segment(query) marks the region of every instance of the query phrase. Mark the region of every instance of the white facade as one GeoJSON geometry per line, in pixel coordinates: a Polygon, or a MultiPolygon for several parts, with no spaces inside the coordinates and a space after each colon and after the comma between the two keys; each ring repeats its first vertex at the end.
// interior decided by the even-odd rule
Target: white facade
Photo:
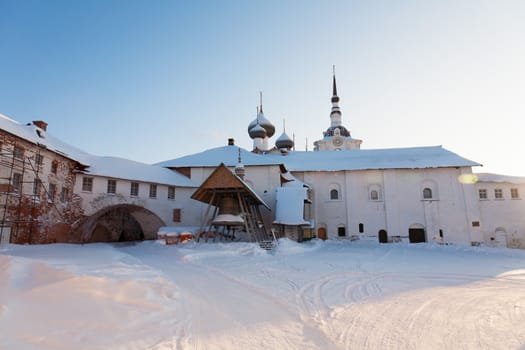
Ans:
{"type": "Polygon", "coordinates": [[[481,214],[480,228],[483,235],[483,240],[487,245],[496,246],[503,246],[525,249],[525,178],[519,177],[504,176],[492,174],[478,174],[478,180],[475,186],[476,190],[475,194],[481,214]]]}
{"type": "Polygon", "coordinates": [[[469,167],[462,168],[410,169],[368,170],[357,171],[309,172],[294,173],[294,175],[313,188],[314,215],[316,228],[325,228],[329,237],[362,235],[378,236],[380,230],[385,230],[389,236],[409,237],[409,228],[421,228],[425,230],[426,241],[451,242],[469,242],[478,240],[477,228],[472,227],[472,221],[479,221],[480,214],[475,202],[465,199],[474,194],[474,186],[460,183],[457,179],[461,174],[471,172],[469,167]],[[432,194],[428,197],[428,189],[432,194]]]}
{"type": "Polygon", "coordinates": [[[191,196],[195,188],[184,187],[122,179],[111,178],[102,176],[95,176],[83,174],[79,174],[75,183],[74,192],[82,197],[82,207],[86,216],[90,216],[112,207],[124,205],[133,205],[142,207],[152,212],[160,218],[165,226],[187,226],[193,222],[192,218],[196,216],[196,205],[192,205],[191,196]],[[108,181],[114,181],[115,185],[115,193],[108,193],[108,181]],[[180,220],[174,221],[174,210],[180,209],[180,220]],[[150,195],[150,187],[155,186],[155,196],[150,195]],[[170,187],[172,188],[173,198],[168,197],[168,192],[170,187]],[[138,188],[138,192],[132,194],[132,183],[134,188],[138,188]],[[92,184],[91,188],[85,184],[90,182],[92,184]]]}

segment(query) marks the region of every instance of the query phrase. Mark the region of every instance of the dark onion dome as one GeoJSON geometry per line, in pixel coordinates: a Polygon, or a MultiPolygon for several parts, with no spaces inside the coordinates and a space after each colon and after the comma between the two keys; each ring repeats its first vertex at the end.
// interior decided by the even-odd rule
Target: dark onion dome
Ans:
{"type": "Polygon", "coordinates": [[[345,137],[349,137],[351,136],[350,133],[344,126],[340,125],[338,126],[333,126],[328,128],[323,134],[325,137],[328,136],[334,136],[335,134],[335,130],[338,129],[339,129],[340,133],[340,135],[345,137]]]}
{"type": "Polygon", "coordinates": [[[249,134],[250,138],[254,139],[257,138],[264,138],[267,136],[267,132],[256,120],[256,124],[250,129],[249,130],[249,134]]]}
{"type": "Polygon", "coordinates": [[[258,124],[263,128],[264,128],[266,132],[266,136],[269,138],[273,136],[275,133],[275,127],[264,115],[262,111],[261,110],[258,114],[257,118],[250,123],[248,127],[248,131],[250,134],[251,129],[257,124],[258,124]]]}
{"type": "Polygon", "coordinates": [[[275,144],[278,149],[288,149],[288,150],[293,148],[294,144],[293,140],[284,132],[279,137],[278,139],[277,139],[275,144]]]}

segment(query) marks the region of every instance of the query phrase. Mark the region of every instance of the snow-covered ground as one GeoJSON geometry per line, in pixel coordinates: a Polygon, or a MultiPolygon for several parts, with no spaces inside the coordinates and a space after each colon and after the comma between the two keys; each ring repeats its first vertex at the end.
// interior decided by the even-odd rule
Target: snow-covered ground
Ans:
{"type": "Polygon", "coordinates": [[[250,243],[191,243],[168,247],[157,240],[125,245],[108,244],[20,246],[10,245],[0,253],[0,349],[313,349],[523,349],[525,342],[525,251],[479,247],[395,244],[380,245],[370,241],[315,241],[299,244],[283,239],[276,250],[269,253],[250,243]]]}

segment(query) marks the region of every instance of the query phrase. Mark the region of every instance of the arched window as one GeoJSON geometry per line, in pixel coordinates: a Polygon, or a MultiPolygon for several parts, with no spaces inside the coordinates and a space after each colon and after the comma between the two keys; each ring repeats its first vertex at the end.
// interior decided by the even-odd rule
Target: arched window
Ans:
{"type": "Polygon", "coordinates": [[[379,197],[378,192],[377,190],[372,190],[370,193],[370,199],[373,200],[378,200],[379,197]]]}
{"type": "Polygon", "coordinates": [[[428,188],[424,188],[423,193],[423,198],[426,199],[432,199],[432,189],[431,189],[427,187],[428,188]]]}
{"type": "Polygon", "coordinates": [[[339,198],[339,191],[337,189],[333,189],[331,190],[330,191],[330,200],[338,200],[339,198]]]}

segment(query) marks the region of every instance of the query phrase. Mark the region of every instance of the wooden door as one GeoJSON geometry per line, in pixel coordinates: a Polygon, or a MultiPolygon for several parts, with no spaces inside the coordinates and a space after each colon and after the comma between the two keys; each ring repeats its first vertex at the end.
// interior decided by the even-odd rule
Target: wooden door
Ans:
{"type": "Polygon", "coordinates": [[[319,239],[326,240],[327,238],[327,233],[326,228],[322,227],[318,229],[318,233],[317,235],[319,239]]]}
{"type": "Polygon", "coordinates": [[[387,231],[383,230],[380,230],[378,233],[378,237],[379,243],[386,243],[388,242],[388,238],[387,231]]]}
{"type": "Polygon", "coordinates": [[[422,228],[410,228],[409,231],[409,239],[410,243],[419,243],[426,242],[425,234],[425,230],[422,228]]]}

